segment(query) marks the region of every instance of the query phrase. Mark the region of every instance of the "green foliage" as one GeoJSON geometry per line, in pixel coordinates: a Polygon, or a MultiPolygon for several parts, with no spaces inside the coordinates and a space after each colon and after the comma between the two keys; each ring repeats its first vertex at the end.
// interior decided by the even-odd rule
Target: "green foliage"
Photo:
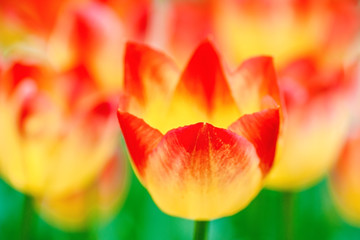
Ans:
{"type": "MultiPolygon", "coordinates": [[[[89,229],[77,232],[66,232],[51,226],[38,217],[34,216],[35,226],[29,239],[46,240],[77,240],[90,239],[113,240],[125,239],[138,240],[152,239],[161,240],[172,240],[191,239],[193,232],[193,221],[171,217],[161,212],[152,201],[149,195],[132,173],[129,195],[120,211],[107,223],[97,226],[93,226],[89,229]]],[[[264,189],[253,202],[243,211],[231,217],[215,220],[210,223],[209,240],[221,240],[285,239],[283,204],[283,193],[264,189]]],[[[343,222],[333,206],[326,179],[314,187],[302,192],[293,195],[293,207],[292,211],[294,240],[306,239],[339,240],[344,239],[348,240],[359,239],[360,229],[351,226],[343,222]]],[[[24,196],[7,185],[4,181],[0,181],[0,239],[19,239],[24,196]]]]}

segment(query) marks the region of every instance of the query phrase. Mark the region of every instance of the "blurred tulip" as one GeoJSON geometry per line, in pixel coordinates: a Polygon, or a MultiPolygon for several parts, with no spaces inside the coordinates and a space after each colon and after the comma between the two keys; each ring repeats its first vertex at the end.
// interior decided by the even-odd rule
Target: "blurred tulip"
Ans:
{"type": "Polygon", "coordinates": [[[214,0],[214,26],[217,38],[225,52],[229,53],[236,62],[240,61],[254,55],[265,54],[273,56],[277,66],[283,66],[296,59],[301,58],[309,54],[315,56],[317,60],[323,64],[329,64],[329,65],[342,63],[359,32],[360,22],[359,23],[360,12],[356,1],[352,0],[320,0],[316,1],[300,0],[284,0],[280,1],[258,0],[214,0]]]}
{"type": "Polygon", "coordinates": [[[42,1],[40,0],[22,0],[16,1],[0,0],[0,15],[6,21],[14,26],[19,30],[21,29],[30,34],[36,34],[46,38],[50,35],[58,20],[64,14],[71,8],[77,8],[84,4],[93,4],[101,7],[106,5],[116,12],[121,19],[127,23],[127,29],[131,36],[135,36],[142,39],[145,35],[152,2],[151,0],[135,0],[131,1],[121,0],[116,1],[112,0],[74,0],[76,1],[64,0],[59,1],[53,0],[42,1]]]}
{"type": "Polygon", "coordinates": [[[118,119],[130,154],[135,172],[161,210],[170,215],[197,220],[207,220],[231,215],[243,209],[257,194],[262,186],[263,180],[272,166],[277,140],[279,124],[279,93],[271,59],[264,57],[251,59],[243,63],[238,70],[231,74],[223,70],[221,60],[210,42],[205,41],[196,50],[184,71],[180,73],[172,61],[164,55],[143,45],[128,44],[125,56],[125,95],[121,98],[118,113],[118,119]]]}
{"type": "Polygon", "coordinates": [[[348,222],[355,225],[360,226],[360,180],[359,176],[360,164],[360,133],[359,129],[352,133],[347,142],[331,175],[331,187],[333,191],[333,196],[342,215],[348,222]]]}
{"type": "Polygon", "coordinates": [[[124,42],[126,35],[120,20],[115,13],[105,5],[98,3],[85,3],[69,9],[61,16],[49,41],[49,52],[50,58],[55,66],[61,70],[65,71],[82,63],[88,69],[96,82],[109,91],[119,90],[122,86],[123,70],[122,66],[124,42]]]}
{"type": "Polygon", "coordinates": [[[123,71],[122,63],[125,40],[129,39],[139,41],[145,41],[150,12],[151,4],[150,0],[120,1],[97,0],[56,1],[50,0],[43,3],[36,0],[26,1],[4,2],[4,6],[0,11],[0,46],[6,47],[11,46],[19,42],[23,43],[41,45],[41,47],[48,50],[50,60],[57,70],[66,71],[81,64],[85,66],[96,81],[105,89],[109,91],[117,91],[122,87],[123,71]]]}
{"type": "Polygon", "coordinates": [[[149,25],[148,42],[153,45],[170,53],[178,65],[183,66],[187,63],[188,59],[192,52],[204,38],[214,35],[213,29],[212,6],[208,0],[203,1],[203,0],[196,1],[190,0],[174,0],[172,1],[154,1],[154,7],[149,25]]]}
{"type": "MultiPolygon", "coordinates": [[[[65,5],[71,2],[70,0],[63,0],[59,1],[51,0],[46,1],[36,0],[22,0],[16,1],[0,0],[0,14],[8,21],[15,24],[18,29],[22,29],[27,32],[41,35],[46,36],[50,33],[55,23],[58,16],[60,16],[63,9],[65,5]]],[[[82,1],[80,0],[76,0],[77,2],[82,1]]]]}
{"type": "Polygon", "coordinates": [[[235,65],[250,57],[261,55],[268,55],[273,57],[277,67],[282,67],[290,62],[311,54],[323,65],[330,65],[342,63],[345,57],[349,54],[349,50],[355,43],[355,39],[360,29],[360,10],[355,0],[319,0],[315,1],[303,0],[281,0],[277,1],[265,0],[201,0],[195,1],[185,0],[168,2],[169,6],[164,21],[168,23],[163,31],[167,33],[166,48],[177,58],[182,60],[188,56],[195,45],[205,37],[212,36],[218,44],[221,50],[235,65]]]}
{"type": "Polygon", "coordinates": [[[37,207],[42,217],[52,224],[60,228],[68,230],[75,230],[87,228],[103,223],[116,214],[118,209],[125,198],[124,198],[127,187],[127,166],[125,161],[126,157],[123,152],[114,156],[107,164],[103,171],[99,173],[94,183],[85,189],[80,190],[79,192],[73,193],[65,197],[58,199],[47,198],[43,199],[37,199],[37,207]]]}
{"type": "Polygon", "coordinates": [[[104,4],[108,6],[117,13],[118,17],[125,23],[124,26],[128,38],[132,40],[142,41],[146,37],[151,14],[152,12],[152,3],[158,0],[134,0],[130,1],[126,0],[95,0],[95,2],[99,2],[104,4]]]}
{"type": "Polygon", "coordinates": [[[316,64],[314,59],[305,59],[296,61],[283,69],[279,74],[280,88],[284,95],[285,101],[284,107],[285,121],[284,126],[280,135],[275,159],[274,166],[267,179],[267,185],[271,188],[285,190],[297,190],[302,189],[311,185],[322,178],[328,172],[335,162],[340,152],[346,136],[351,120],[352,103],[356,87],[355,71],[349,70],[348,74],[341,68],[334,69],[330,68],[323,69],[316,64]]]}
{"type": "Polygon", "coordinates": [[[3,137],[0,138],[0,166],[2,177],[18,190],[36,197],[45,196],[62,196],[78,190],[88,184],[101,170],[116,150],[117,137],[115,111],[116,100],[108,95],[103,95],[84,67],[79,67],[63,74],[54,71],[47,64],[35,57],[23,57],[15,57],[6,64],[0,82],[0,131],[3,137]]]}

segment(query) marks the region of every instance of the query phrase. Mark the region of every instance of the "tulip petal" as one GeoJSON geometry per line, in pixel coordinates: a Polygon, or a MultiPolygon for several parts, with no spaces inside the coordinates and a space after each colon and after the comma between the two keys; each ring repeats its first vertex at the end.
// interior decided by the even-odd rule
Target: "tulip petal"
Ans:
{"type": "Polygon", "coordinates": [[[276,145],[279,131],[279,109],[270,109],[248,115],[243,116],[237,121],[230,126],[229,129],[239,135],[244,137],[254,145],[257,153],[261,161],[259,166],[265,175],[269,171],[273,163],[274,158],[276,149],[276,145]]]}
{"type": "Polygon", "coordinates": [[[176,129],[167,133],[158,145],[148,157],[143,183],[149,191],[155,202],[167,214],[193,219],[213,219],[233,214],[245,207],[259,191],[262,180],[262,172],[258,166],[260,161],[252,144],[244,138],[230,131],[215,127],[207,123],[199,123],[176,129]]]}
{"type": "Polygon", "coordinates": [[[125,59],[125,81],[124,86],[125,90],[131,97],[125,110],[138,116],[142,116],[150,125],[154,126],[158,121],[164,117],[159,113],[159,109],[167,109],[170,98],[177,81],[179,73],[173,62],[167,57],[161,53],[141,44],[128,43],[126,48],[125,59]]]}
{"type": "Polygon", "coordinates": [[[140,179],[143,174],[147,163],[147,156],[155,147],[160,141],[163,136],[159,131],[153,128],[146,124],[143,120],[136,117],[128,113],[124,112],[118,111],[118,119],[123,135],[136,170],[140,177],[140,179]]]}
{"type": "Polygon", "coordinates": [[[167,128],[163,124],[162,129],[170,130],[175,126],[188,125],[197,122],[207,122],[220,127],[226,127],[241,115],[235,103],[226,78],[222,65],[221,60],[210,41],[206,40],[198,47],[189,62],[182,75],[174,93],[168,113],[167,122],[167,128]]]}
{"type": "Polygon", "coordinates": [[[239,67],[235,73],[231,74],[229,79],[235,101],[240,110],[243,114],[247,114],[259,111],[267,108],[281,105],[281,100],[276,76],[272,58],[268,57],[256,57],[258,58],[253,58],[246,61],[239,67]],[[273,101],[269,101],[272,97],[273,101]],[[275,104],[272,102],[275,101],[275,104]]]}
{"type": "Polygon", "coordinates": [[[122,67],[119,67],[123,60],[125,35],[122,24],[114,11],[103,3],[91,1],[77,4],[67,7],[59,18],[48,43],[48,51],[55,66],[62,70],[67,70],[71,67],[84,64],[94,78],[103,89],[111,91],[122,87],[123,71],[122,67]]]}

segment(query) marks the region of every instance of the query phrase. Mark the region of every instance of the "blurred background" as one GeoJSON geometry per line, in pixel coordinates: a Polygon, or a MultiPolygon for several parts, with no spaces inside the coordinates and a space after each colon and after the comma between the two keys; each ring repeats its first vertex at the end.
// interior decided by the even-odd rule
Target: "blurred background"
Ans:
{"type": "MultiPolygon", "coordinates": [[[[34,227],[31,231],[31,239],[102,239],[106,240],[125,239],[191,239],[193,232],[193,221],[171,217],[161,212],[155,205],[147,192],[132,173],[129,195],[121,210],[115,211],[113,218],[104,223],[95,224],[90,227],[77,231],[68,231],[52,226],[37,215],[34,218],[34,227]]],[[[337,212],[330,195],[327,180],[323,180],[320,184],[299,193],[294,197],[293,228],[294,239],[359,239],[360,229],[350,225],[343,220],[337,212]]],[[[264,189],[246,209],[231,217],[211,221],[209,239],[284,239],[284,221],[282,201],[282,193],[264,189]]],[[[1,230],[0,234],[1,239],[19,239],[22,220],[22,211],[24,196],[1,181],[1,230]]]]}
{"type": "Polygon", "coordinates": [[[209,239],[360,239],[360,148],[359,69],[357,61],[360,53],[360,8],[357,0],[167,0],[68,0],[58,1],[22,0],[18,1],[0,0],[0,239],[115,239],[192,239],[194,221],[169,216],[160,211],[133,172],[116,117],[116,111],[120,96],[124,88],[124,52],[127,41],[142,43],[165,52],[182,70],[198,44],[205,39],[213,41],[228,68],[233,70],[248,58],[261,55],[272,56],[284,101],[284,114],[287,119],[280,148],[286,149],[276,154],[275,167],[265,187],[248,207],[233,216],[210,221],[209,239]]]}

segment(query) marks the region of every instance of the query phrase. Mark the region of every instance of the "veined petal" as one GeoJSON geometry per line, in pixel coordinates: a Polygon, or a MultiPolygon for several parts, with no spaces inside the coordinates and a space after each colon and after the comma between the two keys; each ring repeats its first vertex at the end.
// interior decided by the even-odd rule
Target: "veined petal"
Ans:
{"type": "Polygon", "coordinates": [[[151,127],[142,120],[128,113],[124,112],[118,111],[118,120],[126,143],[133,162],[137,172],[140,178],[142,178],[144,174],[144,168],[146,168],[148,155],[155,147],[160,141],[163,136],[158,130],[151,127]]]}
{"type": "MultiPolygon", "coordinates": [[[[140,50],[140,57],[135,57],[127,61],[126,75],[130,78],[125,80],[125,97],[120,100],[118,119],[138,176],[160,209],[171,215],[190,219],[207,220],[231,215],[244,208],[254,197],[261,187],[264,178],[272,164],[279,127],[279,108],[280,103],[277,86],[273,87],[272,84],[277,84],[274,73],[268,78],[266,70],[272,67],[264,67],[265,76],[255,74],[238,78],[232,81],[243,81],[247,77],[248,84],[229,86],[228,77],[224,72],[220,57],[210,42],[206,40],[198,47],[178,81],[171,93],[160,93],[165,89],[159,89],[160,94],[168,96],[171,101],[168,107],[167,102],[152,109],[152,113],[159,114],[156,121],[150,122],[146,113],[149,96],[157,98],[157,91],[144,95],[144,82],[143,75],[139,75],[139,61],[146,69],[154,69],[151,65],[146,68],[147,62],[143,62],[144,48],[140,50]],[[232,94],[241,94],[246,90],[246,85],[251,83],[251,77],[257,77],[252,91],[261,91],[253,98],[259,101],[252,113],[265,109],[264,111],[238,119],[242,115],[232,94]],[[132,88],[126,88],[127,81],[133,84],[132,88]],[[138,102],[138,109],[136,109],[131,101],[138,102]],[[229,130],[223,129],[235,122],[229,130]],[[134,70],[135,74],[130,74],[130,69],[134,70]],[[137,112],[142,106],[145,110],[137,112]],[[213,127],[214,124],[223,128],[213,127]]],[[[257,66],[269,66],[268,62],[259,60],[248,68],[255,72],[257,66]]],[[[164,85],[161,80],[160,84],[151,79],[155,84],[164,85]]],[[[159,58],[159,53],[155,52],[155,57],[159,58]]],[[[149,48],[145,51],[153,54],[149,48]]]]}
{"type": "Polygon", "coordinates": [[[147,165],[144,172],[144,184],[149,191],[156,204],[165,212],[171,215],[192,219],[204,220],[218,218],[233,214],[245,207],[260,190],[262,179],[262,172],[259,166],[259,158],[253,145],[246,139],[230,131],[214,127],[210,124],[204,123],[199,123],[176,129],[167,133],[157,146],[148,156],[147,165]]]}
{"type": "Polygon", "coordinates": [[[241,136],[243,136],[255,146],[258,155],[261,161],[259,166],[262,170],[265,175],[272,166],[275,154],[276,146],[279,130],[279,124],[280,120],[279,113],[279,109],[269,109],[249,115],[245,115],[238,120],[229,127],[229,131],[230,130],[241,136]]]}
{"type": "Polygon", "coordinates": [[[161,129],[169,130],[177,126],[189,125],[195,122],[208,122],[217,126],[226,128],[229,125],[241,115],[235,103],[224,72],[220,58],[210,41],[207,40],[198,47],[190,60],[181,77],[172,98],[171,104],[166,118],[167,123],[162,124],[161,129]]]}

